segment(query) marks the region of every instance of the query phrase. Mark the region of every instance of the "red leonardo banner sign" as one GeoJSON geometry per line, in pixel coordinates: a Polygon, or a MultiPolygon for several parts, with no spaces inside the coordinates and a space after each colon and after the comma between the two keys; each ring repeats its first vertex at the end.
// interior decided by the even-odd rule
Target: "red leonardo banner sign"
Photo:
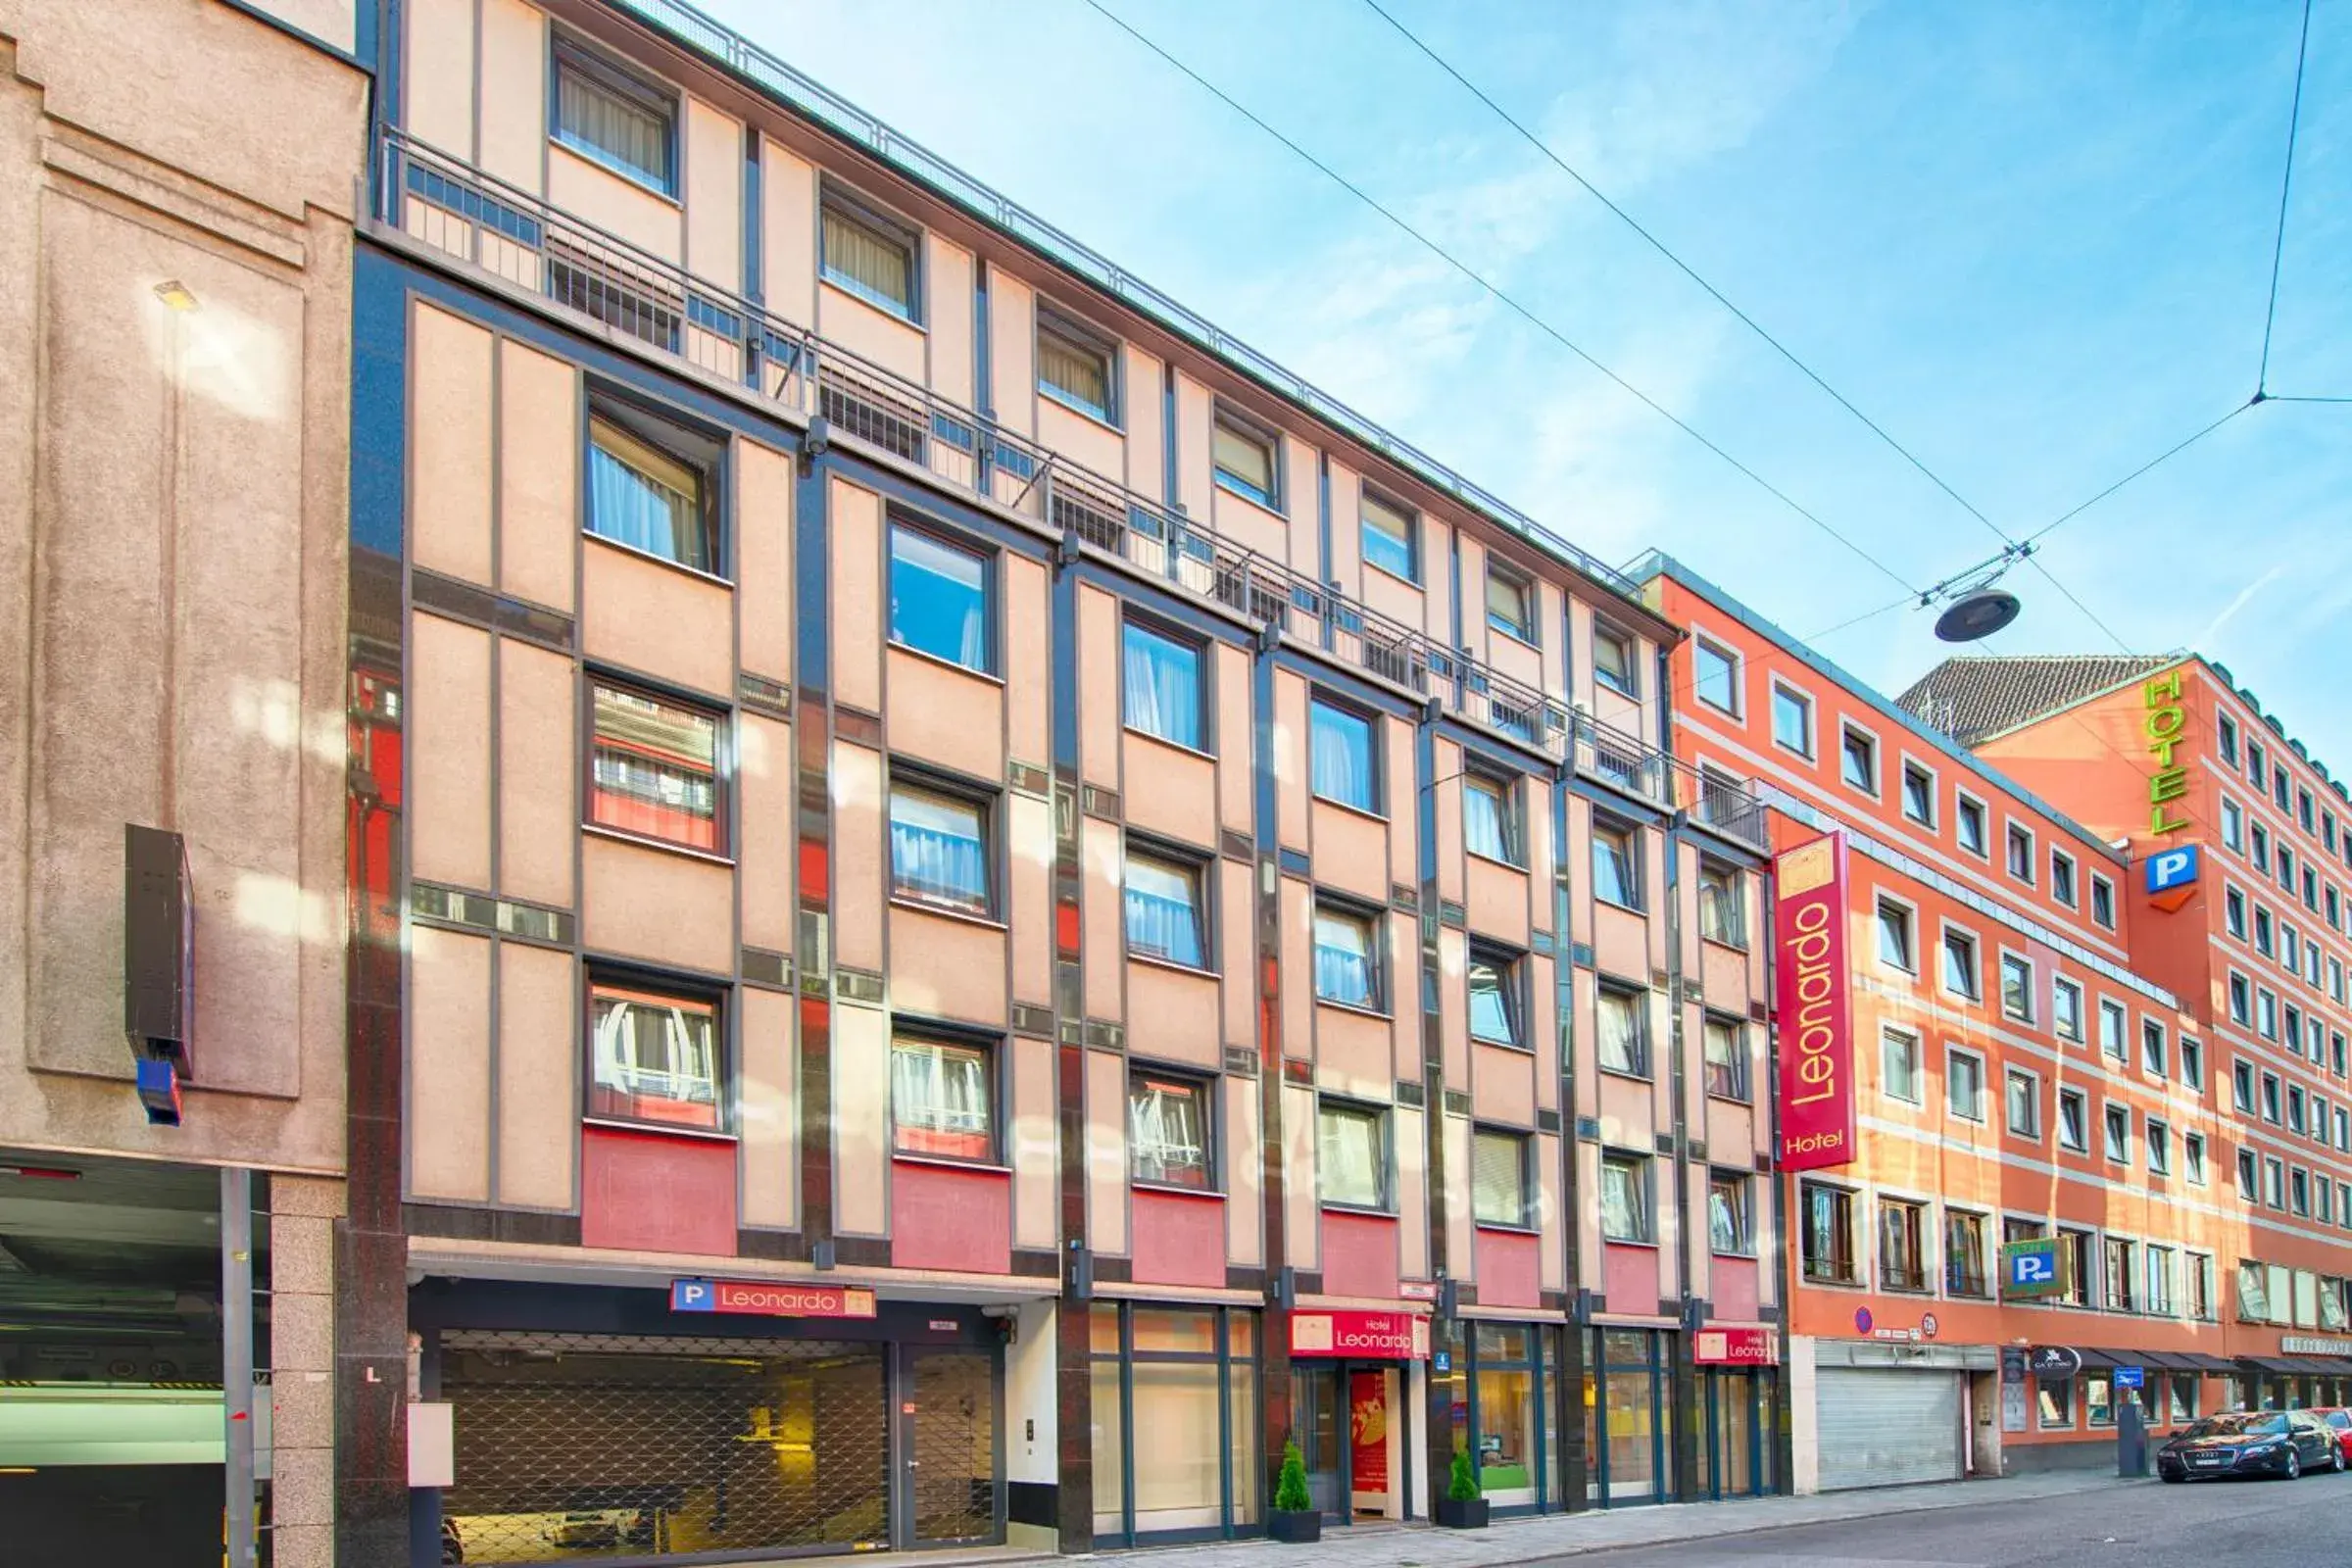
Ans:
{"type": "Polygon", "coordinates": [[[711,1312],[788,1317],[871,1319],[877,1316],[877,1298],[869,1288],[803,1285],[798,1283],[695,1279],[673,1279],[671,1309],[678,1312],[711,1312]]]}
{"type": "Polygon", "coordinates": [[[1429,1356],[1429,1318],[1420,1314],[1343,1310],[1325,1311],[1297,1311],[1291,1317],[1291,1354],[1300,1357],[1423,1360],[1429,1356]]]}
{"type": "Polygon", "coordinates": [[[1693,1362],[1700,1365],[1768,1366],[1777,1363],[1777,1348],[1770,1330],[1759,1327],[1700,1329],[1693,1337],[1693,1362]]]}
{"type": "Polygon", "coordinates": [[[1775,920],[1780,1064],[1781,1168],[1793,1171],[1847,1165],[1856,1159],[1856,1097],[1846,906],[1846,847],[1842,835],[1831,834],[1779,855],[1775,866],[1775,920]]]}

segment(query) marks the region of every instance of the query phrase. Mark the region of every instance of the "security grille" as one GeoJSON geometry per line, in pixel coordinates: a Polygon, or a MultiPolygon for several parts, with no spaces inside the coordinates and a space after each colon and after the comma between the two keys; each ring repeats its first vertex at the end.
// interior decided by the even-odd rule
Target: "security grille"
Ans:
{"type": "Polygon", "coordinates": [[[925,1351],[914,1360],[911,1380],[914,1408],[912,1494],[914,1538],[927,1543],[992,1539],[995,1530],[996,1408],[993,1362],[985,1352],[925,1351]]]}
{"type": "Polygon", "coordinates": [[[455,1405],[456,1484],[443,1497],[468,1564],[544,1563],[710,1552],[869,1547],[887,1544],[888,1409],[883,1347],[858,1344],[464,1331],[443,1336],[442,1396],[455,1405]]]}

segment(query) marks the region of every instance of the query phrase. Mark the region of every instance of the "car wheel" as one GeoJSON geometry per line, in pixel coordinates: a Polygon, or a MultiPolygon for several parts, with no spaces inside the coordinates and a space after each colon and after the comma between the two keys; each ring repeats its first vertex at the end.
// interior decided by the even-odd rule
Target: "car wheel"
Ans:
{"type": "Polygon", "coordinates": [[[2285,1467],[2283,1473],[2284,1479],[2291,1481],[2299,1479],[2302,1474],[2302,1466],[2298,1449],[2290,1446],[2287,1450],[2285,1467]]]}
{"type": "Polygon", "coordinates": [[[2330,1469],[2339,1474],[2346,1470],[2346,1464],[2343,1450],[2340,1445],[2335,1445],[2330,1447],[2330,1469]]]}

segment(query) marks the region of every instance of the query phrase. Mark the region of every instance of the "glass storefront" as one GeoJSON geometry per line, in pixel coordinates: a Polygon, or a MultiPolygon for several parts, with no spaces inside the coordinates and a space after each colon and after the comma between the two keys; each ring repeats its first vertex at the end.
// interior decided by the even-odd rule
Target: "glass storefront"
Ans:
{"type": "Polygon", "coordinates": [[[1555,1326],[1478,1322],[1459,1325],[1442,1345],[1452,1356],[1450,1371],[1431,1374],[1451,1412],[1454,1446],[1470,1448],[1477,1456],[1482,1493],[1496,1512],[1557,1510],[1567,1506],[1557,1421],[1557,1390],[1562,1353],[1562,1330],[1555,1326]]]}
{"type": "Polygon", "coordinates": [[[1703,1373],[1702,1408],[1708,1428],[1706,1446],[1710,1497],[1721,1498],[1771,1494],[1777,1491],[1773,1401],[1778,1382],[1773,1369],[1713,1369],[1703,1373]]]}
{"type": "Polygon", "coordinates": [[[1588,1500],[1603,1507],[1659,1501],[1672,1495],[1673,1407],[1666,1334],[1654,1330],[1606,1328],[1592,1330],[1585,1393],[1588,1500]]]}
{"type": "Polygon", "coordinates": [[[1223,1539],[1257,1525],[1260,1476],[1256,1376],[1257,1314],[1242,1309],[1161,1307],[1144,1303],[1095,1305],[1090,1323],[1096,1543],[1102,1546],[1134,1544],[1140,1540],[1223,1539]]]}

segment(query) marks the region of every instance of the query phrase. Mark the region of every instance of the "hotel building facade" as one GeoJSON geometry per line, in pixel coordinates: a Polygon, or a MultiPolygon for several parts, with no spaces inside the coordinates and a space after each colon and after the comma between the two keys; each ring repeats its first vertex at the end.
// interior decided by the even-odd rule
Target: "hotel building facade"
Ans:
{"type": "Polygon", "coordinates": [[[408,1562],[454,1526],[469,1562],[838,1550],[1001,1541],[1072,1549],[1259,1531],[1286,1441],[1329,1518],[1424,1518],[1465,1446],[1497,1508],[1557,1509],[1778,1489],[1780,1258],[1766,1081],[1761,817],[1742,789],[1707,790],[1666,751],[1670,624],[1615,574],[748,43],[672,5],[404,0],[379,49],[371,196],[354,266],[351,729],[363,932],[350,985],[354,1194],[393,1268],[343,1283],[346,1348],[400,1370],[344,1406],[343,1562],[408,1562]]]}

